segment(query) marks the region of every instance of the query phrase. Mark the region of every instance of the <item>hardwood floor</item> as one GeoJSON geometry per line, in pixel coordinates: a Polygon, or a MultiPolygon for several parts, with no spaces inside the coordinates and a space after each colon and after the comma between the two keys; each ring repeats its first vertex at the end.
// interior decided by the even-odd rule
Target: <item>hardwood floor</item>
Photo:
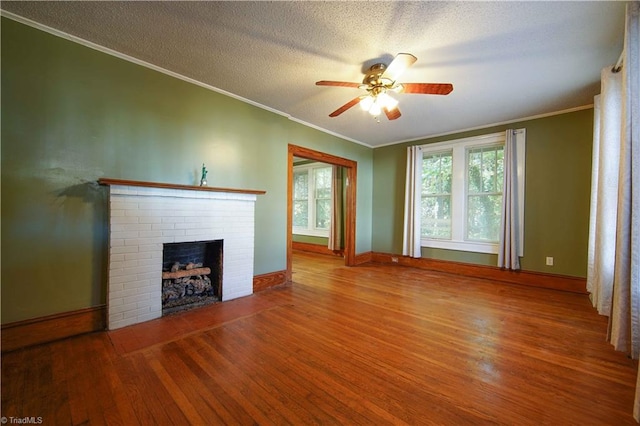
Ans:
{"type": "Polygon", "coordinates": [[[246,297],[110,332],[99,332],[4,354],[2,358],[2,416],[20,418],[27,416],[42,417],[43,424],[121,424],[125,425],[240,424],[401,424],[612,425],[633,424],[632,409],[637,365],[605,342],[607,319],[596,314],[585,295],[477,280],[407,268],[369,264],[354,268],[344,267],[341,258],[296,252],[294,263],[294,283],[246,297]]]}

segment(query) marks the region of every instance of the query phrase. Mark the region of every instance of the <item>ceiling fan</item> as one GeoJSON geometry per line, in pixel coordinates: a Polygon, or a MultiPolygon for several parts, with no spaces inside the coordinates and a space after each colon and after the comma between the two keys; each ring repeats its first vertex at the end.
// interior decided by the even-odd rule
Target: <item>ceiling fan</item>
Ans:
{"type": "Polygon", "coordinates": [[[399,53],[388,66],[383,63],[378,63],[371,66],[363,79],[362,84],[358,83],[322,80],[314,83],[319,86],[332,86],[365,89],[367,94],[356,97],[328,115],[334,118],[357,104],[377,118],[383,110],[389,120],[395,120],[401,116],[398,106],[398,101],[387,93],[390,92],[416,94],[425,94],[448,95],[453,89],[453,85],[448,83],[398,83],[397,78],[418,59],[411,54],[405,53],[399,53]]]}

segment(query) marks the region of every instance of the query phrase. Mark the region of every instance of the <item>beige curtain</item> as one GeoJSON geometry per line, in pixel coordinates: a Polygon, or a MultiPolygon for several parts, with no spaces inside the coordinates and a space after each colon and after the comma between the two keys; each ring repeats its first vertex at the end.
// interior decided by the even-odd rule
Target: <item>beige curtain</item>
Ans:
{"type": "Polygon", "coordinates": [[[638,20],[639,2],[630,2],[627,6],[627,12],[625,34],[625,46],[623,55],[621,117],[619,178],[617,194],[618,201],[613,299],[610,323],[611,341],[617,349],[627,351],[636,359],[640,354],[640,226],[640,128],[640,90],[639,54],[640,50],[638,20]]]}
{"type": "MultiPolygon", "coordinates": [[[[602,72],[602,91],[600,99],[596,99],[596,117],[600,127],[594,137],[594,178],[592,192],[592,222],[590,229],[589,265],[587,286],[599,311],[609,316],[609,340],[617,350],[624,351],[634,358],[640,356],[640,96],[640,3],[636,1],[627,3],[622,71],[616,77],[609,67],[602,72]]],[[[635,419],[640,422],[640,374],[637,380],[633,414],[635,419]]]]}
{"type": "Polygon", "coordinates": [[[404,226],[403,235],[403,255],[417,258],[421,257],[421,228],[420,224],[421,212],[421,191],[422,149],[418,146],[410,146],[407,150],[407,162],[405,192],[404,226]]]}
{"type": "Polygon", "coordinates": [[[622,74],[612,72],[612,67],[608,66],[601,71],[601,94],[594,97],[594,132],[593,139],[590,231],[588,253],[587,288],[590,293],[592,302],[600,314],[609,316],[611,309],[611,301],[613,290],[616,237],[616,221],[611,219],[616,217],[618,209],[618,182],[620,155],[620,126],[622,91],[622,74]]]}
{"type": "Polygon", "coordinates": [[[518,171],[517,169],[518,163],[516,138],[514,129],[508,129],[505,134],[504,163],[503,204],[502,210],[500,235],[498,253],[498,267],[514,270],[520,270],[518,251],[519,243],[519,222],[520,218],[518,192],[518,171]]]}
{"type": "MultiPolygon", "coordinates": [[[[640,354],[640,3],[635,1],[627,3],[622,74],[622,94],[621,146],[618,194],[617,235],[612,306],[610,320],[610,333],[611,343],[619,350],[625,350],[636,360],[640,354]]],[[[637,385],[634,409],[634,418],[640,422],[640,390],[637,385]]]]}
{"type": "Polygon", "coordinates": [[[328,246],[329,250],[338,251],[343,248],[343,213],[344,209],[343,202],[343,167],[334,165],[332,168],[331,203],[331,218],[328,246]]]}

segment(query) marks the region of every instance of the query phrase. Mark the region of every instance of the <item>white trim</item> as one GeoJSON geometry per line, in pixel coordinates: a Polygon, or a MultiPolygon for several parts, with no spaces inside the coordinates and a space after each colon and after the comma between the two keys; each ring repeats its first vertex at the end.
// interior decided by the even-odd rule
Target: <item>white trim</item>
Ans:
{"type": "Polygon", "coordinates": [[[454,146],[463,146],[472,145],[473,147],[480,146],[485,144],[488,145],[500,143],[504,144],[505,138],[504,132],[497,132],[489,134],[469,137],[452,140],[423,144],[419,146],[424,150],[429,150],[429,151],[440,148],[444,149],[453,147],[454,146]]]}
{"type": "Polygon", "coordinates": [[[566,114],[579,111],[593,108],[593,104],[585,105],[552,112],[539,114],[537,115],[514,119],[506,121],[483,125],[469,128],[450,131],[442,133],[423,136],[415,138],[392,142],[380,145],[372,146],[373,149],[399,144],[413,142],[460,133],[488,128],[503,125],[505,125],[544,118],[559,115],[566,114]]]}
{"type": "Polygon", "coordinates": [[[432,248],[472,252],[492,254],[498,254],[498,243],[487,243],[472,241],[459,241],[447,240],[427,239],[421,238],[421,247],[432,248]]]}
{"type": "Polygon", "coordinates": [[[330,135],[364,146],[369,148],[373,148],[373,146],[363,142],[357,140],[329,130],[322,128],[318,126],[299,119],[292,116],[288,116],[289,120],[317,130],[330,135]]]}
{"type": "Polygon", "coordinates": [[[294,227],[293,226],[292,234],[295,235],[305,236],[318,237],[328,238],[329,236],[329,230],[316,230],[294,227]]]}

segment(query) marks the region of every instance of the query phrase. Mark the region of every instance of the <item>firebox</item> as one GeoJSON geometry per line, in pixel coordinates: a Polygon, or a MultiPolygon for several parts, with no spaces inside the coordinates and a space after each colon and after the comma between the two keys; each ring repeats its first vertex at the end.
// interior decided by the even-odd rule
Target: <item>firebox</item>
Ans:
{"type": "Polygon", "coordinates": [[[217,302],[222,300],[222,288],[223,240],[204,241],[175,243],[164,243],[163,248],[162,297],[162,315],[165,315],[217,302]]]}

